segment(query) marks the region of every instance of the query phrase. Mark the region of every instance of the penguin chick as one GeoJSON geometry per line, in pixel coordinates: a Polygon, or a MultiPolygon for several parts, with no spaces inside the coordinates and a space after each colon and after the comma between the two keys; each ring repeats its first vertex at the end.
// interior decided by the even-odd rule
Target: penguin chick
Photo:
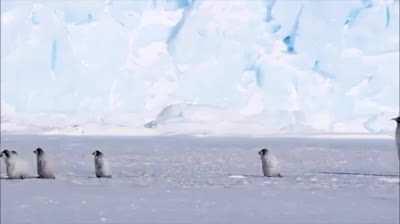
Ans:
{"type": "Polygon", "coordinates": [[[108,161],[104,158],[104,154],[101,151],[97,150],[95,151],[91,154],[95,156],[94,157],[95,173],[97,178],[111,178],[112,176],[109,169],[108,161]]]}
{"type": "Polygon", "coordinates": [[[395,137],[397,148],[398,154],[398,158],[400,162],[400,116],[397,117],[392,119],[393,120],[396,122],[396,130],[395,137]]]}
{"type": "Polygon", "coordinates": [[[260,150],[258,153],[260,156],[262,164],[262,167],[263,175],[267,177],[282,177],[282,175],[278,172],[276,172],[276,164],[277,162],[275,157],[270,154],[269,150],[264,148],[265,149],[260,150]]]}
{"type": "Polygon", "coordinates": [[[37,170],[38,176],[39,178],[50,179],[55,179],[55,176],[53,171],[47,158],[46,154],[43,149],[39,148],[38,148],[32,152],[35,154],[36,154],[37,160],[37,170]]]}
{"type": "Polygon", "coordinates": [[[27,163],[26,165],[25,161],[19,159],[17,155],[19,154],[16,151],[12,150],[12,151],[5,149],[0,153],[0,157],[3,157],[5,162],[6,168],[6,172],[9,179],[23,179],[27,177],[28,177],[28,175],[26,171],[27,163]]]}

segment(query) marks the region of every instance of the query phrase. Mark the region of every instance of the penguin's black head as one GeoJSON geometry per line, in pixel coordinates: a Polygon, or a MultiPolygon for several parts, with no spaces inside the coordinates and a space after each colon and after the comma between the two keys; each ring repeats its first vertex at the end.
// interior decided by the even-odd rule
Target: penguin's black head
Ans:
{"type": "Polygon", "coordinates": [[[40,148],[38,148],[32,152],[36,154],[38,155],[41,155],[45,152],[40,148]]]}
{"type": "Polygon", "coordinates": [[[101,151],[97,150],[93,152],[92,155],[96,156],[94,157],[100,156],[104,155],[103,154],[101,151]]]}
{"type": "Polygon", "coordinates": [[[261,149],[258,153],[260,156],[264,156],[268,153],[268,149],[264,148],[265,149],[261,149]]]}
{"type": "Polygon", "coordinates": [[[11,154],[12,153],[8,150],[7,149],[3,150],[0,154],[0,157],[4,156],[3,155],[7,158],[9,158],[11,154]]]}
{"type": "Polygon", "coordinates": [[[393,120],[397,122],[398,123],[400,123],[400,116],[397,117],[392,119],[393,120]]]}

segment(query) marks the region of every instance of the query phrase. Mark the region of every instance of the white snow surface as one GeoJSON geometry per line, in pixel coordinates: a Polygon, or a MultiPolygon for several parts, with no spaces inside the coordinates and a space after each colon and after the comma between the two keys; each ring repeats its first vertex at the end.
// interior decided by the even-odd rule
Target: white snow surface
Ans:
{"type": "MultiPolygon", "coordinates": [[[[30,158],[34,167],[33,145],[42,147],[56,162],[56,180],[38,179],[12,180],[0,178],[1,194],[1,223],[40,223],[44,224],[93,223],[264,223],[284,224],[295,223],[321,224],[326,223],[346,224],[351,223],[397,223],[399,219],[399,174],[395,146],[392,139],[275,138],[203,137],[174,136],[164,137],[100,137],[9,135],[2,135],[2,147],[17,150],[22,158],[30,158]],[[258,152],[263,147],[268,147],[280,161],[282,178],[271,178],[263,177],[258,152]],[[98,179],[94,177],[94,166],[91,151],[99,146],[106,155],[114,172],[112,178],[98,179]]],[[[0,165],[1,177],[5,175],[4,162],[0,165]]]]}
{"type": "Polygon", "coordinates": [[[348,133],[388,134],[393,132],[395,124],[389,119],[398,115],[399,89],[399,0],[376,0],[348,1],[336,0],[322,1],[246,0],[224,1],[200,0],[107,1],[60,1],[38,0],[14,1],[1,1],[1,130],[11,133],[60,134],[104,134],[147,135],[170,134],[221,135],[261,135],[275,133],[348,133]],[[153,120],[158,125],[143,127],[153,120]],[[173,113],[162,113],[169,108],[173,113]]]}

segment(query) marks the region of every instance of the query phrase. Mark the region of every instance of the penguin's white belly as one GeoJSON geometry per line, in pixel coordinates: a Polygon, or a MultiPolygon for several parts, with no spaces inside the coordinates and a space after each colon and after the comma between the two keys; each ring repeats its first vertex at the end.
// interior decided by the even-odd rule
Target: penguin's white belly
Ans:
{"type": "Polygon", "coordinates": [[[39,177],[44,178],[55,178],[54,172],[53,171],[49,164],[48,164],[46,160],[39,160],[38,163],[38,173],[39,177]]]}
{"type": "Polygon", "coordinates": [[[11,178],[14,176],[15,176],[15,166],[14,162],[10,161],[10,160],[9,158],[6,162],[6,169],[7,175],[10,179],[11,178]]]}
{"type": "Polygon", "coordinates": [[[396,140],[397,147],[398,153],[398,158],[400,162],[400,126],[398,123],[396,130],[396,138],[395,136],[396,140]]]}
{"type": "Polygon", "coordinates": [[[278,168],[277,166],[277,162],[275,158],[273,157],[268,157],[270,158],[266,158],[262,159],[262,167],[264,176],[278,176],[279,174],[278,168]]]}
{"type": "Polygon", "coordinates": [[[6,162],[6,166],[7,176],[10,178],[23,178],[28,177],[27,167],[28,167],[27,163],[24,161],[17,158],[9,158],[6,162]]]}
{"type": "Polygon", "coordinates": [[[106,160],[102,159],[96,159],[95,162],[95,172],[97,177],[107,177],[111,176],[111,173],[109,169],[108,162],[106,160]]]}

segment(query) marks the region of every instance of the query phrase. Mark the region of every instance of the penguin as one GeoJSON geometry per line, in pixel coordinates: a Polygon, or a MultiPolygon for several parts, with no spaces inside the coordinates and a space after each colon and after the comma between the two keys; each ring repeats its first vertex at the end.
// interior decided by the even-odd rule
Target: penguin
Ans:
{"type": "Polygon", "coordinates": [[[38,148],[32,152],[35,154],[36,154],[37,160],[37,168],[38,178],[51,179],[55,179],[55,176],[53,171],[51,167],[47,158],[46,154],[43,149],[39,148],[38,148]]]}
{"type": "Polygon", "coordinates": [[[398,156],[399,162],[400,160],[400,116],[397,117],[392,119],[393,120],[397,123],[395,138],[397,146],[398,156]]]}
{"type": "Polygon", "coordinates": [[[108,161],[104,158],[104,154],[101,151],[97,150],[95,151],[91,154],[95,156],[94,157],[95,173],[97,178],[111,178],[112,176],[109,169],[108,161]]]}
{"type": "Polygon", "coordinates": [[[262,164],[262,167],[263,175],[267,177],[282,177],[282,175],[278,172],[276,172],[276,164],[277,162],[275,157],[271,155],[271,154],[268,149],[264,148],[265,149],[261,149],[258,153],[260,156],[262,164]]]}
{"type": "Polygon", "coordinates": [[[17,152],[13,150],[9,150],[5,149],[0,153],[0,157],[3,157],[5,161],[6,167],[6,172],[9,179],[23,179],[27,177],[28,177],[28,175],[25,169],[27,165],[25,161],[21,160],[18,158],[18,154],[17,152]]]}

